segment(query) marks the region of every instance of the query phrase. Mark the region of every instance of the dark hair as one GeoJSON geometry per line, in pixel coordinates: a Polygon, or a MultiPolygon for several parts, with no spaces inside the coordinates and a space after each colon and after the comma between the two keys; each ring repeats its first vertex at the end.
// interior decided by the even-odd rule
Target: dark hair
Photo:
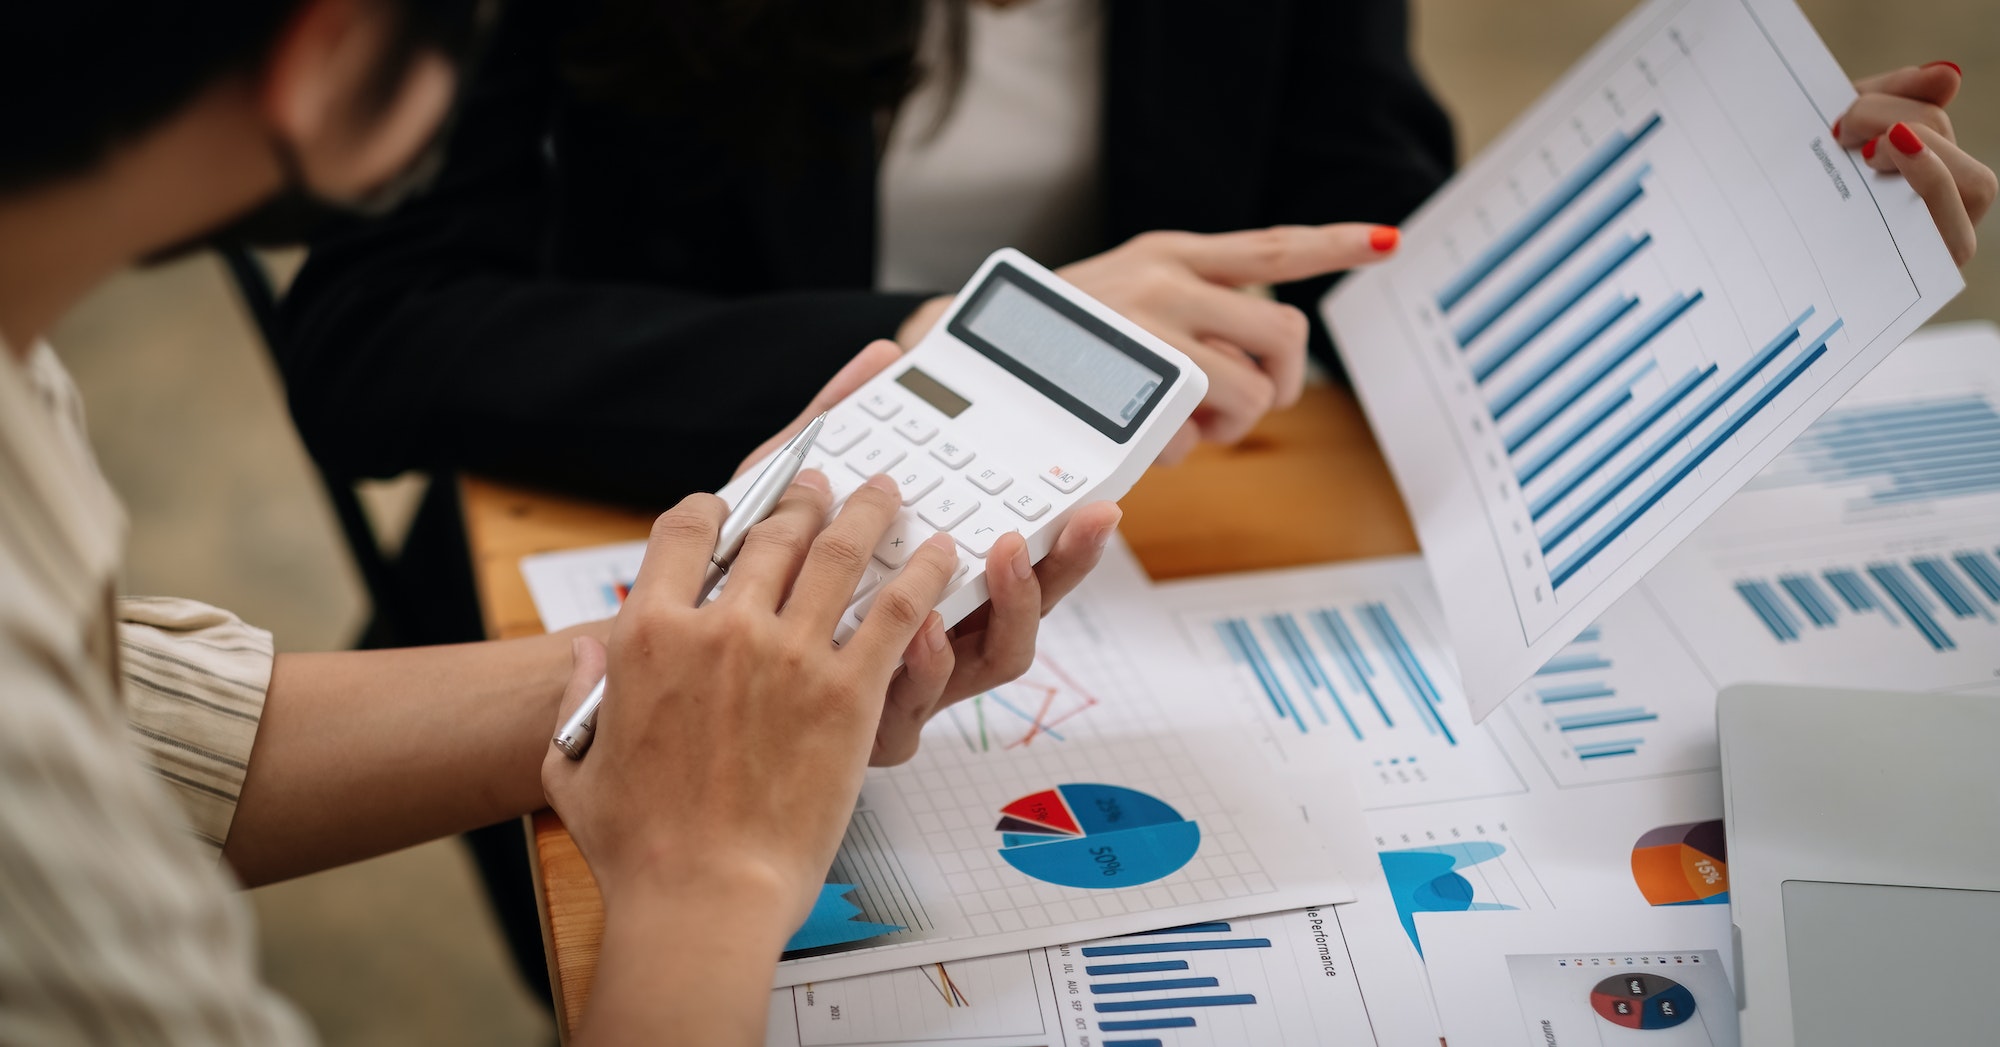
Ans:
{"type": "Polygon", "coordinates": [[[776,0],[599,0],[595,13],[564,41],[563,73],[580,96],[642,112],[686,114],[702,121],[721,137],[758,152],[770,152],[814,135],[825,112],[873,112],[889,116],[923,76],[936,75],[955,85],[964,49],[964,0],[776,0]],[[929,6],[944,18],[945,58],[937,69],[920,69],[917,54],[929,6]]]}
{"type": "MultiPolygon", "coordinates": [[[[8,0],[0,5],[0,39],[13,44],[0,72],[0,193],[12,193],[93,168],[113,149],[153,128],[222,77],[255,70],[304,0],[8,0]]],[[[457,57],[470,42],[477,0],[377,0],[398,16],[394,38],[369,87],[368,104],[387,104],[417,54],[435,48],[457,57]]]]}

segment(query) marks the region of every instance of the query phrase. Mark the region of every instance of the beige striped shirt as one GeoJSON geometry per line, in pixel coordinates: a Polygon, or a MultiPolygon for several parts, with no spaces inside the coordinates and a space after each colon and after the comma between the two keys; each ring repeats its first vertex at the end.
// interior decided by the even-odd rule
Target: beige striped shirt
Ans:
{"type": "Polygon", "coordinates": [[[46,345],[21,362],[0,343],[0,1044],[289,1044],[311,1039],[295,1012],[259,981],[248,910],[216,858],[229,830],[270,676],[271,639],[223,612],[184,600],[113,600],[125,525],[123,513],[90,454],[75,389],[46,345]]]}

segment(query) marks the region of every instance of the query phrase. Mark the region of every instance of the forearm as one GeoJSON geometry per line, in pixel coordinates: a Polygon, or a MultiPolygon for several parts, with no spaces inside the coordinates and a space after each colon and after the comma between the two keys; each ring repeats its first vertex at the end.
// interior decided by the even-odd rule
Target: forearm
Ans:
{"type": "Polygon", "coordinates": [[[772,973],[785,942],[793,930],[781,889],[741,876],[710,889],[664,885],[607,890],[605,930],[597,970],[578,1037],[571,1041],[584,1047],[630,1043],[762,1045],[772,973]]]}
{"type": "Polygon", "coordinates": [[[559,701],[571,671],[570,633],[521,640],[400,650],[279,655],[224,855],[245,883],[254,886],[343,864],[519,815],[544,807],[539,768],[554,729],[559,701]]]}

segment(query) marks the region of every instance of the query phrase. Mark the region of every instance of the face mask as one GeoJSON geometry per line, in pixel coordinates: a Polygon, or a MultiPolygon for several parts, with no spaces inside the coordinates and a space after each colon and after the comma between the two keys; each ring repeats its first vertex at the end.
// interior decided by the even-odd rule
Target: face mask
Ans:
{"type": "MultiPolygon", "coordinates": [[[[141,261],[142,265],[162,264],[203,250],[297,245],[308,241],[316,232],[338,221],[382,217],[430,188],[444,167],[447,141],[456,122],[459,102],[464,96],[463,88],[431,139],[401,171],[358,197],[339,201],[319,196],[307,185],[296,153],[289,142],[273,137],[271,144],[283,174],[284,186],[268,200],[222,226],[156,252],[141,261]]],[[[455,50],[462,84],[470,83],[498,17],[499,0],[478,0],[473,9],[469,41],[455,50]]]]}
{"type": "Polygon", "coordinates": [[[142,266],[167,263],[204,250],[286,246],[304,243],[320,230],[340,220],[375,218],[387,215],[409,199],[429,189],[444,166],[447,132],[451,122],[448,117],[439,131],[410,164],[378,186],[353,199],[335,200],[316,195],[306,184],[297,157],[287,142],[274,139],[273,145],[284,173],[284,186],[268,200],[222,226],[156,252],[141,261],[142,266]]]}

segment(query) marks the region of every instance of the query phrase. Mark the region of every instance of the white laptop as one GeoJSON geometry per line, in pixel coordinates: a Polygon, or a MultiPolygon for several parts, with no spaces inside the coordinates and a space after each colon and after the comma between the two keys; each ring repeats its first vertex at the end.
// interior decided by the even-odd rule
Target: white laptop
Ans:
{"type": "Polygon", "coordinates": [[[2000,1045],[2000,986],[1996,984],[1995,953],[2000,941],[2000,696],[1905,694],[1754,685],[1727,688],[1719,697],[1718,720],[1725,784],[1731,910],[1736,932],[1743,1044],[1794,1045],[2000,1045]]]}

